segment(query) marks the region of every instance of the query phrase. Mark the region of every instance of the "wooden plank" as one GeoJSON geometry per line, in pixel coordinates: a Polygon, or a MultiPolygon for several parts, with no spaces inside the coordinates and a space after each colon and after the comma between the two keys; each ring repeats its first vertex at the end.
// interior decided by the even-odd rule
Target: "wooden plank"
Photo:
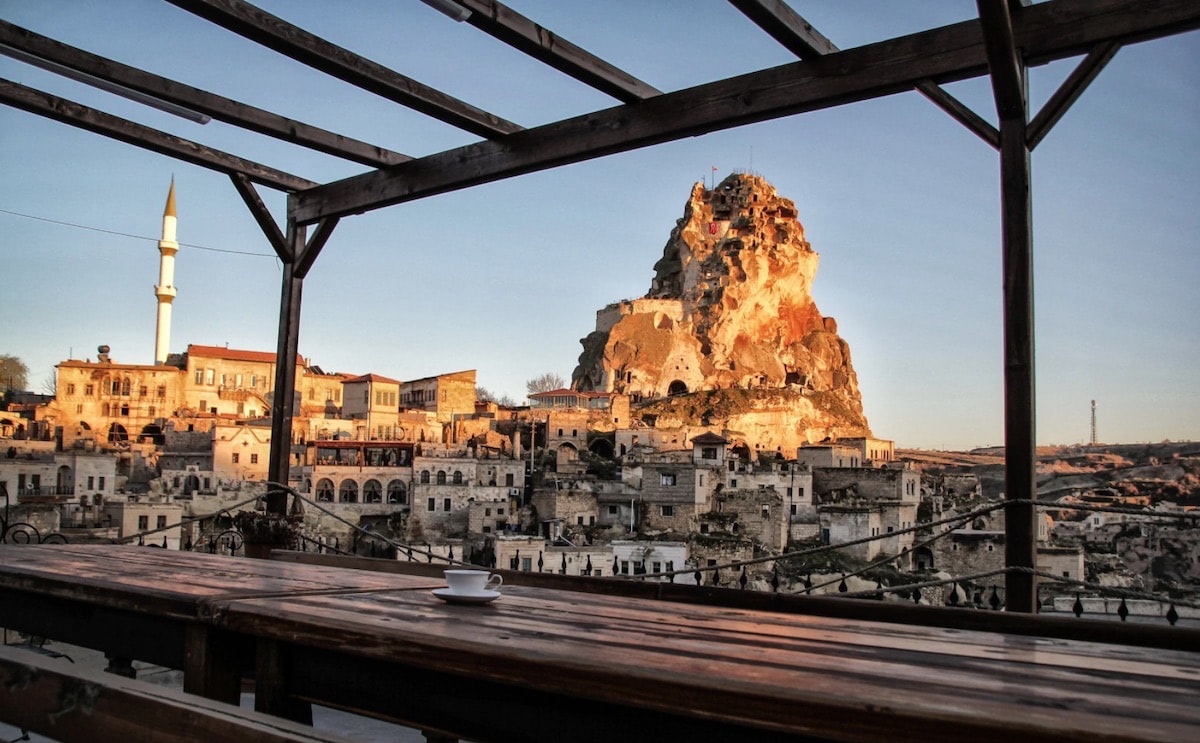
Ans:
{"type": "MultiPolygon", "coordinates": [[[[601,578],[506,570],[500,569],[506,584],[553,588],[557,590],[652,599],[676,604],[684,603],[835,618],[852,621],[884,622],[962,630],[1004,633],[1200,652],[1200,629],[1169,626],[1165,621],[1160,624],[1128,623],[944,607],[916,606],[907,601],[880,601],[843,598],[837,595],[782,594],[694,585],[687,579],[674,584],[607,577],[601,578]]],[[[440,578],[446,565],[294,551],[274,551],[273,560],[440,578]]]]}
{"type": "MultiPolygon", "coordinates": [[[[528,173],[742,125],[911,90],[926,79],[941,84],[985,74],[987,65],[979,21],[968,21],[821,57],[723,80],[511,134],[496,142],[481,142],[335,182],[297,194],[289,209],[291,217],[307,225],[329,216],[344,216],[528,173]]],[[[1123,0],[1054,0],[1026,8],[1013,32],[1028,64],[1038,64],[1081,53],[1102,42],[1140,40],[1177,33],[1200,26],[1200,5],[1188,0],[1168,0],[1146,7],[1123,0]]]]}
{"type": "Polygon", "coordinates": [[[1030,150],[1034,149],[1086,89],[1119,50],[1120,44],[1116,42],[1107,42],[1092,50],[1059,87],[1030,122],[1027,133],[1027,144],[1030,150]]]}
{"type": "Polygon", "coordinates": [[[662,94],[659,90],[600,58],[593,55],[495,0],[455,0],[458,4],[472,11],[466,22],[534,58],[623,102],[632,102],[662,94]]]}
{"type": "Polygon", "coordinates": [[[970,131],[995,148],[999,149],[999,133],[997,129],[960,101],[940,87],[930,81],[925,81],[917,85],[917,90],[932,102],[970,131]]]}
{"type": "Polygon", "coordinates": [[[78,103],[6,80],[0,80],[0,102],[10,106],[186,162],[229,175],[242,173],[253,182],[283,191],[294,191],[313,187],[315,183],[276,169],[217,150],[193,141],[182,138],[105,113],[78,103]]]}
{"type": "Polygon", "coordinates": [[[50,659],[6,647],[0,649],[0,720],[65,743],[90,743],[101,740],[155,741],[161,743],[182,743],[200,740],[309,743],[342,739],[334,734],[243,709],[142,682],[76,668],[65,661],[50,659]]]}
{"type": "Polygon", "coordinates": [[[241,660],[249,656],[253,649],[243,638],[237,638],[218,629],[197,623],[191,623],[186,628],[184,654],[184,692],[236,705],[240,703],[242,668],[241,660]]]}
{"type": "Polygon", "coordinates": [[[242,172],[230,175],[233,184],[279,259],[285,262],[292,260],[288,245],[283,235],[266,206],[248,178],[242,172]]]}
{"type": "Polygon", "coordinates": [[[407,161],[411,157],[294,120],[99,56],[0,20],[0,42],[38,57],[103,80],[206,114],[215,119],[259,133],[373,167],[382,167],[407,161]]]}
{"type": "Polygon", "coordinates": [[[467,696],[473,679],[641,708],[673,712],[793,733],[831,734],[853,730],[852,739],[871,739],[904,725],[946,726],[946,738],[931,732],[929,740],[964,736],[997,741],[1009,735],[1080,740],[1102,734],[1145,739],[1175,735],[1200,721],[1192,703],[1198,656],[1150,652],[1153,662],[1134,663],[1101,653],[1102,669],[1065,661],[1044,664],[1038,642],[998,640],[993,647],[1002,657],[946,653],[937,641],[919,649],[880,648],[868,641],[844,645],[771,631],[747,617],[712,622],[697,629],[694,614],[672,622],[659,607],[650,610],[656,623],[593,614],[579,606],[568,613],[542,589],[510,588],[502,599],[485,607],[449,606],[415,592],[237,601],[219,613],[230,629],[282,639],[339,655],[343,675],[357,674],[357,657],[463,676],[460,693],[467,696]],[[1004,691],[1015,687],[1046,702],[1035,708],[1009,699],[1004,691]],[[1183,665],[1178,671],[1163,671],[1171,660],[1183,665]]]}
{"type": "Polygon", "coordinates": [[[241,0],[167,0],[175,5],[228,30],[341,80],[484,138],[496,137],[522,130],[520,126],[484,111],[420,83],[315,35],[263,10],[241,0]]]}
{"type": "Polygon", "coordinates": [[[803,61],[839,51],[836,46],[782,0],[729,0],[731,4],[782,45],[803,61]]]}

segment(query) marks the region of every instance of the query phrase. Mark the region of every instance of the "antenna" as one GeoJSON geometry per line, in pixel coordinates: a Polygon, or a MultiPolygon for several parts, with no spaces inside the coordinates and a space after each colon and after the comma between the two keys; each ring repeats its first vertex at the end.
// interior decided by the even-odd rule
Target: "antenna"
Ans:
{"type": "Polygon", "coordinates": [[[1097,441],[1096,424],[1096,401],[1091,399],[1091,422],[1090,445],[1096,445],[1097,441]]]}

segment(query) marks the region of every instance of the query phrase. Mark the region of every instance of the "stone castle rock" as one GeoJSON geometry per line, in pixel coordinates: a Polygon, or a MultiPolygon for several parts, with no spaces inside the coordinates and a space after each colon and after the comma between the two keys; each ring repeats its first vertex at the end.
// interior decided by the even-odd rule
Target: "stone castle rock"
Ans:
{"type": "Polygon", "coordinates": [[[614,303],[597,312],[596,330],[580,341],[584,347],[571,380],[575,390],[628,393],[644,417],[652,416],[656,426],[726,426],[762,448],[783,450],[829,437],[870,435],[847,343],[838,335],[836,321],[819,313],[810,292],[820,258],[806,240],[794,203],[783,197],[763,178],[747,174],[732,174],[711,190],[697,182],[657,264],[649,292],[642,298],[614,303]]]}

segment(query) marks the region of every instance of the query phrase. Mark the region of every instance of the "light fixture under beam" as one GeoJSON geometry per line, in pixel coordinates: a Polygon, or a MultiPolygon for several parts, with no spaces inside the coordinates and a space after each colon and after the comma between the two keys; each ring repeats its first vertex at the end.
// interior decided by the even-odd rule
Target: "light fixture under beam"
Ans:
{"type": "Polygon", "coordinates": [[[126,98],[134,101],[189,120],[202,125],[209,123],[212,117],[193,110],[129,88],[42,58],[0,42],[0,53],[23,62],[126,98]]]}

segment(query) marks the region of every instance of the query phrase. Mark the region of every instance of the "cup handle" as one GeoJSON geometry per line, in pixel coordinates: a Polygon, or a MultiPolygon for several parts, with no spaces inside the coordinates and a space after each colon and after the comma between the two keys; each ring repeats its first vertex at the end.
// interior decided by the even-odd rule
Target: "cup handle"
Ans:
{"type": "Polygon", "coordinates": [[[503,584],[503,577],[499,574],[491,574],[483,590],[488,590],[495,591],[503,584]]]}

